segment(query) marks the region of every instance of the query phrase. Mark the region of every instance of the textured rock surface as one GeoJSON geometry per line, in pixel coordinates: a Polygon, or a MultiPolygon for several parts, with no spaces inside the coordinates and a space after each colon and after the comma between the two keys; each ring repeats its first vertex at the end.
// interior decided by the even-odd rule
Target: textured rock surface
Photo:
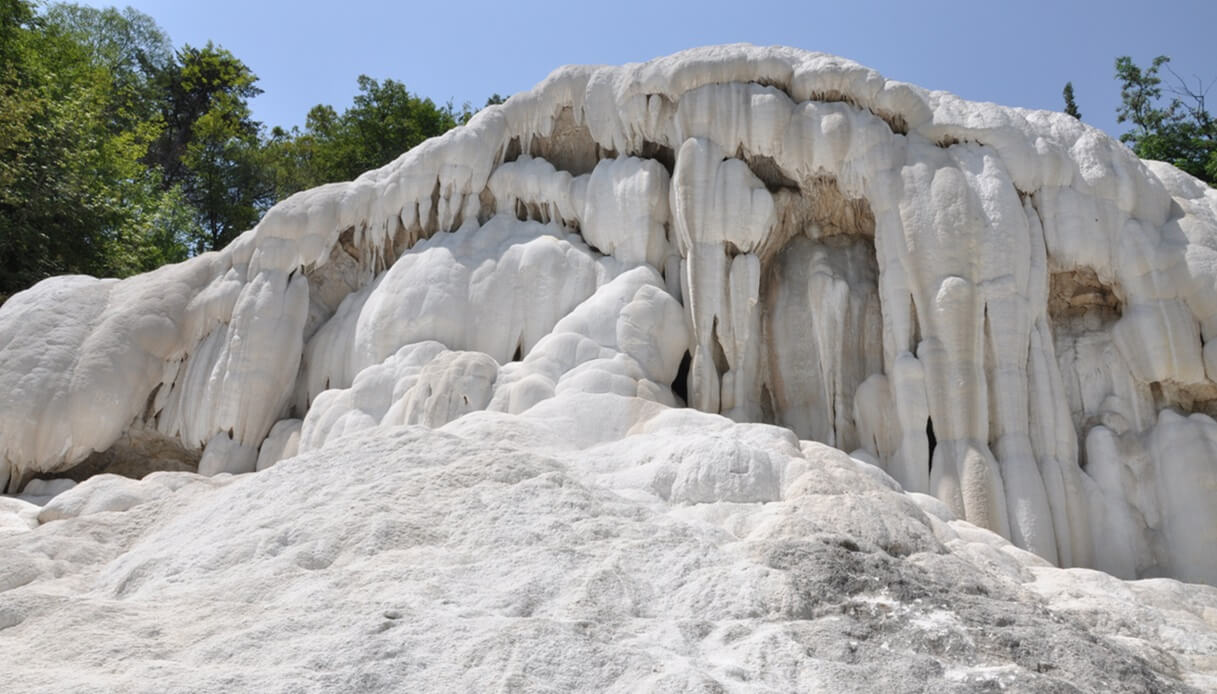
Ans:
{"type": "Polygon", "coordinates": [[[82,484],[34,481],[27,500],[3,499],[0,622],[27,650],[8,649],[17,688],[139,688],[163,678],[170,688],[275,688],[283,677],[333,688],[376,688],[408,674],[426,686],[687,689],[898,688],[1065,687],[1147,691],[1214,686],[1213,589],[1161,580],[1125,583],[1051,565],[1099,569],[1125,579],[1167,576],[1217,584],[1217,347],[1217,193],[1167,165],[1137,160],[1119,143],[1065,115],[978,104],[890,80],[847,60],[790,49],[724,45],[624,67],[571,67],[376,171],[289,197],[226,249],[123,281],[54,277],[0,306],[0,483],[16,493],[35,477],[70,477],[82,484]],[[133,659],[81,666],[72,683],[40,678],[61,606],[80,604],[74,627],[118,636],[133,659]],[[216,603],[232,606],[153,635],[170,613],[195,614],[216,603]],[[248,651],[274,641],[265,659],[248,651]]]}
{"type": "Polygon", "coordinates": [[[961,520],[929,496],[909,497],[880,470],[818,443],[799,443],[790,431],[605,395],[561,395],[522,416],[477,412],[436,430],[411,425],[349,436],[254,475],[202,477],[189,473],[157,473],[140,482],[99,475],[52,500],[61,518],[20,534],[0,532],[0,636],[7,652],[0,683],[6,691],[136,692],[321,691],[1015,691],[1188,692],[1217,687],[1217,588],[1163,580],[1127,583],[1093,572],[1047,568],[1043,560],[961,520]],[[648,413],[634,435],[598,442],[571,432],[604,430],[593,421],[579,427],[562,412],[619,413],[626,408],[648,413]]]}

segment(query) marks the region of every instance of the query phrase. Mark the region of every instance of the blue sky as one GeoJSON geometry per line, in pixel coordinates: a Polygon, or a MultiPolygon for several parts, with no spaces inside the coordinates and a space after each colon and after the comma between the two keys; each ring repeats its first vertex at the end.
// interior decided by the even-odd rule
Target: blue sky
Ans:
{"type": "MultiPolygon", "coordinates": [[[[746,0],[682,3],[624,0],[601,2],[402,2],[285,0],[130,0],[129,4],[155,18],[177,45],[214,40],[251,66],[265,92],[253,102],[254,116],[268,125],[301,125],[310,106],[328,102],[340,110],[351,102],[359,73],[402,81],[412,92],[443,101],[483,103],[493,91],[506,95],[529,88],[558,66],[568,63],[616,64],[644,60],[692,46],[740,41],[786,45],[838,54],[879,70],[885,76],[956,93],[969,99],[1036,108],[1062,109],[1061,87],[1071,79],[1084,120],[1115,135],[1126,128],[1114,121],[1120,94],[1112,70],[1115,56],[1128,54],[1141,65],[1164,53],[1182,75],[1217,79],[1217,0],[1002,2],[807,0],[786,3],[746,0]]],[[[89,1],[100,7],[115,3],[89,1]]]]}

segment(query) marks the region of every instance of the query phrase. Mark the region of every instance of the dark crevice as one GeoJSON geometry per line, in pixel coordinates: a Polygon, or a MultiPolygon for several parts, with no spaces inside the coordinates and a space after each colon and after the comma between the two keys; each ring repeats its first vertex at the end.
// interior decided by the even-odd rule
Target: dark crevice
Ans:
{"type": "Polygon", "coordinates": [[[725,351],[721,344],[718,332],[718,317],[716,316],[713,321],[711,335],[711,346],[712,358],[716,371],[720,376],[725,373],[731,368],[725,355],[725,351]]]}
{"type": "Polygon", "coordinates": [[[341,232],[338,238],[338,244],[346,254],[356,261],[360,260],[360,251],[354,241],[355,231],[355,227],[349,227],[341,232]]]}
{"type": "Polygon", "coordinates": [[[849,552],[860,552],[862,551],[859,545],[851,539],[847,537],[843,537],[841,538],[834,538],[835,544],[849,552]]]}
{"type": "Polygon", "coordinates": [[[827,91],[813,92],[809,97],[809,101],[828,103],[845,103],[856,108],[862,108],[858,102],[850,96],[842,92],[835,90],[825,90],[827,91]]]}
{"type": "Polygon", "coordinates": [[[572,108],[568,106],[562,108],[557,115],[549,135],[537,135],[530,138],[526,153],[533,157],[543,158],[557,169],[570,172],[572,176],[590,173],[601,158],[617,155],[609,150],[605,150],[595,141],[586,125],[576,122],[572,108]]]}
{"type": "Polygon", "coordinates": [[[869,108],[867,110],[875,116],[887,124],[889,128],[894,134],[903,135],[908,135],[908,127],[907,122],[903,115],[896,113],[890,113],[869,108]]]}
{"type": "Polygon", "coordinates": [[[148,421],[152,420],[157,414],[155,407],[156,396],[164,385],[164,383],[160,383],[149,393],[141,419],[148,421]]]}
{"type": "Polygon", "coordinates": [[[517,160],[522,153],[522,148],[520,139],[517,135],[509,141],[505,149],[503,159],[503,163],[508,163],[517,160]]]}
{"type": "Polygon", "coordinates": [[[479,204],[478,221],[479,225],[484,225],[496,212],[496,202],[493,194],[488,185],[479,193],[479,204]]]}
{"type": "Polygon", "coordinates": [[[774,423],[776,420],[774,399],[767,383],[763,383],[761,390],[761,398],[760,402],[762,413],[761,421],[765,423],[774,423]]]}
{"type": "Polygon", "coordinates": [[[674,172],[675,160],[675,153],[672,147],[655,143],[650,141],[646,141],[637,156],[646,159],[652,159],[663,165],[670,175],[674,172]]]}
{"type": "MultiPolygon", "coordinates": [[[[519,199],[515,199],[512,211],[512,215],[520,222],[534,222],[542,224],[558,223],[568,232],[582,237],[581,227],[577,219],[566,219],[555,215],[557,207],[547,202],[532,202],[519,199]]],[[[496,214],[493,204],[485,209],[479,215],[479,223],[483,224],[496,214]]],[[[589,248],[601,255],[607,255],[592,245],[588,244],[589,248]]]]}
{"type": "Polygon", "coordinates": [[[793,101],[796,101],[790,92],[790,88],[788,83],[784,83],[779,81],[765,78],[762,77],[749,82],[760,86],[771,88],[780,91],[793,101]]]}
{"type": "Polygon", "coordinates": [[[775,193],[781,190],[789,190],[796,193],[800,191],[800,186],[796,181],[788,177],[772,157],[765,155],[750,155],[741,147],[737,150],[736,157],[744,161],[754,175],[763,182],[770,193],[775,193]]]}
{"type": "Polygon", "coordinates": [[[1164,408],[1167,403],[1167,398],[1164,396],[1163,385],[1160,381],[1154,381],[1149,384],[1150,393],[1155,409],[1159,410],[1164,408]]]}
{"type": "Polygon", "coordinates": [[[860,110],[866,110],[884,122],[894,134],[907,135],[908,131],[907,121],[902,114],[892,113],[861,105],[852,96],[836,90],[828,90],[821,92],[813,92],[809,97],[809,101],[828,103],[844,103],[860,110]]]}
{"type": "Polygon", "coordinates": [[[934,452],[936,448],[937,441],[932,422],[932,418],[927,418],[926,431],[928,446],[928,469],[932,471],[933,459],[934,452]]]}
{"type": "MultiPolygon", "coordinates": [[[[410,241],[409,229],[407,229],[405,225],[400,223],[400,214],[399,217],[399,224],[392,243],[392,250],[395,257],[400,257],[408,248],[410,241]]],[[[413,208],[413,217],[417,220],[418,214],[418,203],[409,203],[413,208]]]]}
{"type": "Polygon", "coordinates": [[[934,144],[941,148],[948,148],[952,146],[963,144],[963,145],[974,144],[981,147],[985,147],[985,143],[980,141],[966,138],[958,138],[952,135],[945,135],[934,144]]]}
{"type": "Polygon", "coordinates": [[[674,394],[683,402],[687,404],[688,400],[688,377],[691,364],[691,353],[686,351],[683,356],[678,369],[675,379],[671,384],[671,388],[674,394]]]}
{"type": "Polygon", "coordinates": [[[64,478],[79,482],[99,474],[114,474],[134,479],[141,479],[152,472],[161,471],[196,471],[202,451],[186,449],[176,437],[165,435],[150,429],[135,428],[126,432],[106,450],[95,452],[73,467],[58,472],[35,476],[40,479],[64,478]]]}
{"type": "Polygon", "coordinates": [[[464,222],[464,204],[459,204],[455,206],[455,211],[452,217],[452,221],[451,226],[448,230],[449,232],[453,232],[460,228],[464,222]]]}
{"type": "Polygon", "coordinates": [[[426,220],[420,220],[423,238],[429,238],[437,232],[439,226],[438,215],[438,210],[441,191],[441,182],[437,177],[431,196],[431,203],[426,220]]]}
{"type": "MultiPolygon", "coordinates": [[[[995,352],[997,348],[990,317],[990,305],[986,302],[983,306],[982,315],[983,367],[986,374],[995,374],[998,370],[998,359],[995,352]]],[[[987,401],[985,405],[991,413],[1000,412],[1000,395],[997,388],[990,387],[986,389],[987,395],[987,401]]],[[[998,428],[991,428],[988,443],[991,449],[996,450],[998,442],[998,428]]]]}

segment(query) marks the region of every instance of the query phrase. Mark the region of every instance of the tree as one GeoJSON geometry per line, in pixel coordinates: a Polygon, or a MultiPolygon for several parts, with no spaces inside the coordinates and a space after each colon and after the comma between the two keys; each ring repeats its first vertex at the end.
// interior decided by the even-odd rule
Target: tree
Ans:
{"type": "Polygon", "coordinates": [[[428,138],[444,133],[457,124],[457,116],[451,106],[440,108],[430,99],[421,98],[408,92],[404,84],[391,79],[380,82],[362,74],[358,79],[360,93],[355,96],[353,105],[334,123],[320,124],[320,118],[311,118],[322,130],[331,134],[329,141],[336,145],[330,151],[336,156],[333,164],[340,169],[344,178],[353,178],[364,171],[384,165],[428,138]]]}
{"type": "Polygon", "coordinates": [[[262,92],[255,84],[258,79],[247,66],[228,51],[209,42],[203,49],[186,45],[176,53],[173,61],[158,75],[161,114],[164,130],[151,156],[151,163],[161,166],[166,173],[166,186],[181,183],[188,176],[183,159],[187,148],[193,139],[195,124],[223,100],[230,127],[255,134],[260,126],[251,119],[246,101],[262,92]]]}
{"type": "Polygon", "coordinates": [[[149,162],[164,171],[163,188],[166,192],[180,188],[182,198],[195,209],[195,224],[191,226],[189,244],[195,253],[218,249],[255,223],[260,213],[270,204],[273,191],[261,154],[260,124],[253,120],[247,100],[261,93],[254,73],[230,52],[209,42],[203,49],[185,45],[159,76],[162,131],[149,155],[149,162]]]}
{"type": "Polygon", "coordinates": [[[380,81],[362,74],[358,79],[359,91],[350,107],[340,114],[330,105],[317,105],[309,111],[303,131],[275,129],[268,145],[268,165],[274,173],[276,197],[283,197],[299,190],[334,181],[351,180],[365,171],[383,166],[426,139],[439,135],[467,120],[472,114],[467,107],[459,111],[450,103],[439,107],[430,99],[411,94],[402,83],[391,79],[380,81]]]}
{"type": "Polygon", "coordinates": [[[1073,86],[1071,82],[1067,82],[1064,87],[1063,92],[1063,96],[1065,104],[1064,113],[1065,113],[1081,121],[1081,114],[1075,102],[1073,86]]]}
{"type": "Polygon", "coordinates": [[[1217,181],[1217,125],[1206,107],[1205,98],[1211,83],[1206,88],[1199,78],[1193,88],[1169,68],[1169,57],[1158,55],[1146,69],[1139,68],[1127,55],[1115,59],[1116,78],[1121,82],[1121,104],[1117,111],[1117,122],[1130,122],[1135,128],[1121,135],[1120,139],[1131,147],[1139,157],[1165,161],[1211,184],[1217,181]],[[1174,79],[1168,87],[1172,97],[1168,103],[1162,104],[1163,84],[1159,71],[1165,66],[1174,79]]]}
{"type": "Polygon", "coordinates": [[[0,114],[0,230],[0,299],[51,274],[74,273],[123,276],[184,256],[154,223],[172,217],[179,202],[161,189],[159,171],[145,167],[141,160],[158,131],[156,124],[125,117],[123,84],[138,82],[119,64],[107,63],[73,26],[62,24],[56,14],[37,15],[32,4],[23,0],[0,0],[0,114]]]}
{"type": "Polygon", "coordinates": [[[152,18],[129,7],[121,11],[115,8],[100,9],[74,4],[59,3],[50,6],[45,15],[45,20],[68,34],[87,51],[90,61],[109,71],[113,78],[113,94],[110,100],[111,111],[108,115],[120,126],[129,127],[152,120],[157,111],[156,79],[170,66],[174,53],[169,39],[152,18]]]}
{"type": "Polygon", "coordinates": [[[1121,83],[1121,105],[1117,110],[1117,122],[1131,122],[1138,130],[1122,134],[1120,140],[1132,144],[1135,150],[1137,142],[1156,133],[1161,127],[1167,116],[1166,112],[1156,107],[1155,102],[1161,95],[1161,79],[1157,76],[1161,65],[1170,60],[1165,56],[1157,56],[1149,67],[1142,71],[1127,55],[1116,58],[1116,77],[1121,83]]]}
{"type": "Polygon", "coordinates": [[[182,187],[186,199],[195,209],[201,233],[194,239],[194,251],[198,253],[221,248],[235,238],[240,232],[253,227],[260,215],[270,204],[273,192],[262,166],[258,133],[241,126],[242,119],[233,113],[245,107],[229,99],[219,99],[216,104],[193,124],[192,138],[181,161],[188,173],[182,187]]]}

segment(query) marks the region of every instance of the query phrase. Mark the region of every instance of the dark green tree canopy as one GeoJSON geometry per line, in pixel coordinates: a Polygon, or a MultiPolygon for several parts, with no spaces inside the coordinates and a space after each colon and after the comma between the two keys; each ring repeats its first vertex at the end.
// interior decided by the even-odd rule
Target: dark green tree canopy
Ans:
{"type": "Polygon", "coordinates": [[[223,112],[222,118],[228,127],[243,134],[256,135],[260,125],[251,119],[247,100],[262,92],[256,85],[257,78],[247,66],[226,50],[209,43],[201,49],[187,45],[177,52],[175,57],[159,75],[160,104],[164,127],[156,148],[154,164],[162,166],[170,183],[179,183],[188,175],[183,157],[194,136],[194,125],[212,109],[223,112]]]}
{"type": "Polygon", "coordinates": [[[252,120],[248,99],[262,93],[256,85],[257,78],[247,66],[228,51],[209,43],[201,49],[187,45],[177,52],[175,59],[162,74],[162,112],[165,125],[155,151],[156,163],[165,173],[165,187],[180,186],[185,199],[196,211],[196,231],[191,236],[191,251],[200,252],[221,248],[243,231],[253,226],[262,212],[273,202],[270,180],[260,163],[260,124],[252,120]]]}
{"type": "Polygon", "coordinates": [[[459,111],[450,103],[440,107],[430,99],[410,93],[403,83],[390,79],[382,82],[362,74],[358,79],[359,91],[350,107],[341,113],[329,105],[317,105],[309,111],[303,131],[272,130],[268,153],[276,179],[276,197],[282,198],[294,192],[327,182],[353,179],[365,171],[382,166],[427,139],[441,134],[467,120],[472,114],[468,106],[459,111]]]}
{"type": "Polygon", "coordinates": [[[1077,119],[1081,120],[1081,114],[1076,104],[1074,94],[1074,90],[1072,82],[1067,82],[1063,89],[1063,97],[1065,105],[1064,112],[1069,115],[1077,119]]]}

